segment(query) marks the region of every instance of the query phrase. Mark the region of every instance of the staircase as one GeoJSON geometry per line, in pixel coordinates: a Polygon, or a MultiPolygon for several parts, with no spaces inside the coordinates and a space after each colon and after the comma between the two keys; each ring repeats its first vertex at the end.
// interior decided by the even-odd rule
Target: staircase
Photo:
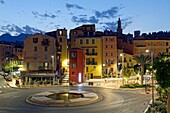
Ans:
{"type": "Polygon", "coordinates": [[[67,73],[64,78],[62,80],[62,85],[69,85],[69,75],[67,73]]]}

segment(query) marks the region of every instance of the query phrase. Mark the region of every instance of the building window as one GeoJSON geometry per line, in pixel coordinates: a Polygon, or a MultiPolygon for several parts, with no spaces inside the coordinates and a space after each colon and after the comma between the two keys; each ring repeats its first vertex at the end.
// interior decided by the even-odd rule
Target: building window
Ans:
{"type": "Polygon", "coordinates": [[[105,38],[105,41],[108,41],[108,38],[105,38]]]}
{"type": "Polygon", "coordinates": [[[86,67],[86,72],[88,72],[88,67],[86,67]]]}
{"type": "Polygon", "coordinates": [[[92,39],[92,44],[95,44],[95,39],[92,39]]]}
{"type": "Polygon", "coordinates": [[[48,51],[48,47],[44,47],[44,51],[48,51]]]}
{"type": "Polygon", "coordinates": [[[160,42],[160,45],[163,46],[163,42],[160,42]]]}
{"type": "Polygon", "coordinates": [[[113,56],[113,55],[112,51],[110,55],[113,56]]]}
{"type": "Polygon", "coordinates": [[[111,60],[111,64],[114,64],[114,60],[111,60]]]}
{"type": "Polygon", "coordinates": [[[92,58],[92,62],[94,65],[95,61],[95,58],[92,58]]]}
{"type": "Polygon", "coordinates": [[[149,47],[151,45],[149,41],[148,44],[149,47]]]}
{"type": "Polygon", "coordinates": [[[114,41],[114,37],[113,39],[111,36],[110,41],[114,41]]]}
{"type": "Polygon", "coordinates": [[[73,63],[73,68],[76,68],[76,63],[73,63]]]}
{"type": "Polygon", "coordinates": [[[89,53],[89,49],[86,49],[86,53],[88,54],[89,53]]]}
{"type": "Polygon", "coordinates": [[[92,54],[96,53],[95,52],[95,49],[92,49],[92,54]]]}
{"type": "Polygon", "coordinates": [[[59,38],[59,42],[62,42],[62,38],[59,38]]]}
{"type": "Polygon", "coordinates": [[[72,63],[71,65],[70,63],[70,68],[76,68],[76,63],[72,63]]]}
{"type": "Polygon", "coordinates": [[[45,61],[47,59],[47,55],[45,53],[44,57],[45,61]]]}
{"type": "Polygon", "coordinates": [[[62,31],[59,31],[59,35],[62,35],[62,31]]]}
{"type": "Polygon", "coordinates": [[[90,62],[90,58],[86,58],[86,64],[88,65],[90,62]]]}
{"type": "Polygon", "coordinates": [[[34,54],[34,59],[37,59],[37,54],[34,54]]]}
{"type": "Polygon", "coordinates": [[[108,45],[106,45],[106,48],[108,48],[108,45]]]}
{"type": "Polygon", "coordinates": [[[71,58],[76,58],[76,53],[74,52],[71,53],[71,58]]]}
{"type": "Polygon", "coordinates": [[[166,46],[168,46],[168,42],[166,42],[166,46]]]}
{"type": "Polygon", "coordinates": [[[110,45],[110,48],[113,48],[113,45],[110,45]]]}
{"type": "Polygon", "coordinates": [[[140,52],[140,48],[138,51],[138,55],[140,52]]]}
{"type": "Polygon", "coordinates": [[[94,66],[93,69],[96,70],[96,66],[94,66]]]}
{"type": "Polygon", "coordinates": [[[170,52],[169,51],[168,47],[167,49],[166,47],[166,53],[170,52]]]}
{"type": "Polygon", "coordinates": [[[38,38],[33,38],[33,43],[38,43],[38,38]]]}
{"type": "Polygon", "coordinates": [[[83,40],[81,38],[80,40],[80,44],[83,44],[83,40]]]}
{"type": "Polygon", "coordinates": [[[108,53],[106,51],[106,56],[108,56],[108,53]]]}
{"type": "Polygon", "coordinates": [[[156,42],[155,41],[153,45],[156,46],[156,42]]]}
{"type": "Polygon", "coordinates": [[[34,46],[34,51],[37,51],[37,46],[34,46]]]}
{"type": "Polygon", "coordinates": [[[89,40],[87,38],[86,40],[86,44],[89,44],[89,40]]]}
{"type": "Polygon", "coordinates": [[[75,72],[72,72],[72,75],[75,75],[75,72]]]}

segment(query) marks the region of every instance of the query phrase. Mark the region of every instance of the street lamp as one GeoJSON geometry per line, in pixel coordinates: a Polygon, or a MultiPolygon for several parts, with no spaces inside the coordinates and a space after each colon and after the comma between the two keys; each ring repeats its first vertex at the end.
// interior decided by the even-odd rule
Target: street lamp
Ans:
{"type": "Polygon", "coordinates": [[[154,107],[154,88],[153,84],[154,86],[153,73],[153,58],[154,52],[147,50],[146,51],[148,54],[150,51],[151,55],[151,59],[152,71],[151,75],[152,77],[152,107],[154,107]]]}
{"type": "Polygon", "coordinates": [[[124,67],[124,56],[122,52],[120,55],[122,58],[122,72],[123,82],[123,86],[124,84],[124,77],[123,73],[124,67]]]}

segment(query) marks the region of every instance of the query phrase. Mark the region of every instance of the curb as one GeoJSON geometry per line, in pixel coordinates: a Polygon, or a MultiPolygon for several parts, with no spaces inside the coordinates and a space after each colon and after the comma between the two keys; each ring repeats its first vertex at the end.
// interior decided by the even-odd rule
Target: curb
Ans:
{"type": "Polygon", "coordinates": [[[148,105],[143,113],[146,113],[151,106],[152,101],[151,99],[148,105]]]}
{"type": "MultiPolygon", "coordinates": [[[[77,99],[75,99],[63,100],[62,102],[57,100],[48,100],[50,99],[46,100],[46,98],[47,94],[42,95],[44,94],[41,93],[51,93],[49,92],[43,92],[29,96],[26,100],[26,102],[28,102],[30,104],[44,106],[61,106],[59,107],[64,106],[79,106],[91,104],[97,102],[98,102],[104,98],[100,95],[97,95],[96,93],[84,91],[82,92],[78,92],[76,93],[81,93],[86,97],[81,99],[83,100],[79,101],[78,97],[77,99]],[[44,101],[40,99],[36,98],[39,94],[43,99],[43,96],[45,100],[44,101]]],[[[73,91],[69,91],[71,92],[75,92],[74,89],[73,91]]]]}

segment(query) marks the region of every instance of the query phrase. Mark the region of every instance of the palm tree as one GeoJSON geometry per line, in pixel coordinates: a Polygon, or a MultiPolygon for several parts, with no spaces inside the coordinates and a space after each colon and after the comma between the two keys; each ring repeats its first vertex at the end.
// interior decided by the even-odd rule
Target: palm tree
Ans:
{"type": "Polygon", "coordinates": [[[134,56],[133,59],[136,60],[137,63],[140,64],[141,68],[141,84],[143,84],[143,78],[145,66],[149,63],[151,59],[149,55],[146,56],[142,54],[143,55],[138,56],[134,56]]]}

